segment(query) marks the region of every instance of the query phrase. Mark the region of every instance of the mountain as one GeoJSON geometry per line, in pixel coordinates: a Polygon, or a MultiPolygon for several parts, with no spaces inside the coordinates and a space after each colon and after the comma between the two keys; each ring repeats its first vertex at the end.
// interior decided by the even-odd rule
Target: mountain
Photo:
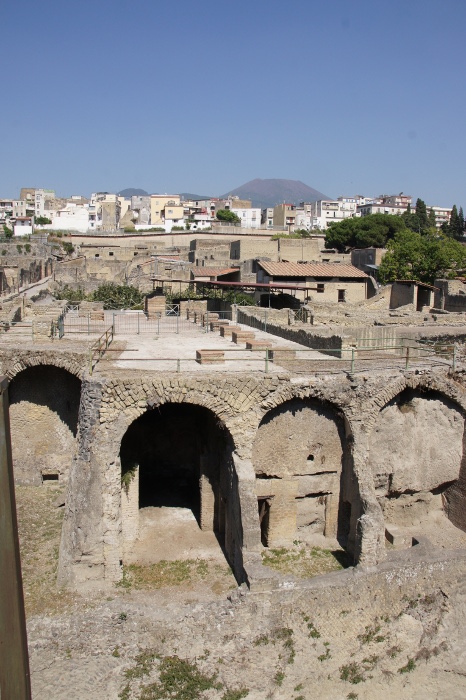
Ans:
{"type": "Polygon", "coordinates": [[[255,179],[219,197],[224,199],[230,195],[235,195],[242,199],[252,200],[252,206],[261,208],[272,207],[283,202],[299,204],[301,202],[313,202],[322,199],[333,199],[299,181],[284,179],[255,179]]]}
{"type": "Polygon", "coordinates": [[[211,199],[211,195],[201,195],[190,193],[182,192],[184,193],[180,193],[180,196],[183,201],[192,200],[196,201],[203,200],[211,199]]]}
{"type": "Polygon", "coordinates": [[[117,193],[119,197],[120,196],[127,198],[129,198],[133,196],[148,196],[148,194],[145,190],[136,188],[127,188],[117,193]]]}

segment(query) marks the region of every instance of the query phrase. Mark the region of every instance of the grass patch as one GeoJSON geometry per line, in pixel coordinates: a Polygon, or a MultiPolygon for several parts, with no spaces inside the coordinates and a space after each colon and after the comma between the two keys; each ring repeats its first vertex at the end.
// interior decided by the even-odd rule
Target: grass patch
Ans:
{"type": "Polygon", "coordinates": [[[217,577],[215,583],[221,585],[222,591],[236,587],[236,582],[229,567],[216,564],[203,560],[186,560],[162,561],[146,566],[131,564],[123,567],[123,575],[121,580],[115,584],[117,587],[136,590],[147,589],[158,589],[171,586],[181,586],[204,581],[208,578],[217,577]],[[219,584],[219,576],[222,580],[219,584]]]}
{"type": "Polygon", "coordinates": [[[295,547],[288,549],[283,547],[268,549],[262,552],[262,558],[263,564],[283,574],[292,574],[300,578],[308,578],[343,569],[351,565],[350,559],[343,550],[331,550],[318,547],[308,548],[304,546],[295,547]]]}
{"type": "Polygon", "coordinates": [[[16,501],[25,605],[27,616],[46,613],[53,614],[61,612],[75,599],[71,592],[59,589],[56,583],[59,548],[64,509],[56,507],[55,502],[63,493],[63,489],[41,486],[15,486],[16,501]]]}
{"type": "Polygon", "coordinates": [[[340,679],[349,682],[353,684],[357,684],[365,681],[365,679],[363,671],[357,663],[353,662],[351,663],[340,667],[340,679]]]}
{"type": "Polygon", "coordinates": [[[408,673],[412,671],[416,668],[415,660],[411,658],[407,661],[406,665],[398,669],[398,673],[403,674],[408,673]]]}
{"type": "Polygon", "coordinates": [[[126,670],[124,674],[126,682],[119,695],[120,700],[197,700],[213,696],[207,691],[214,691],[223,692],[220,700],[240,700],[249,694],[249,688],[230,688],[220,681],[216,672],[208,673],[202,670],[197,663],[181,658],[176,655],[160,657],[152,650],[143,650],[136,656],[134,666],[126,670]],[[151,682],[144,682],[145,677],[157,673],[157,679],[151,682]]]}

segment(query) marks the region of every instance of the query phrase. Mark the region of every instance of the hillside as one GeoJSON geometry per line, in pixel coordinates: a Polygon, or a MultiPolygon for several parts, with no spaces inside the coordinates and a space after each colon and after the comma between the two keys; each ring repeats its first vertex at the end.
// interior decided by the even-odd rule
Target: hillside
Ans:
{"type": "Polygon", "coordinates": [[[242,199],[247,199],[252,200],[253,206],[262,208],[271,207],[283,202],[293,203],[308,202],[313,202],[322,199],[332,199],[329,196],[322,193],[300,181],[284,179],[255,179],[237,188],[229,191],[220,197],[223,198],[229,195],[235,195],[242,199]]]}
{"type": "Polygon", "coordinates": [[[119,197],[120,196],[127,198],[129,198],[133,196],[147,196],[148,194],[145,190],[136,188],[127,188],[117,193],[119,197]]]}

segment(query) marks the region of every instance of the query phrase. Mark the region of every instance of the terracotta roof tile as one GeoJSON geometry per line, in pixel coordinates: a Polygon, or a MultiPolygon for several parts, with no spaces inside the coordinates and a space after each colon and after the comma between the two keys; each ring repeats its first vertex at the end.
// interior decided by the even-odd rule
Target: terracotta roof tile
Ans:
{"type": "Polygon", "coordinates": [[[209,267],[206,266],[202,267],[195,267],[191,269],[191,271],[194,277],[215,277],[224,275],[235,272],[239,272],[239,268],[229,268],[209,267]]]}
{"type": "Polygon", "coordinates": [[[303,263],[267,262],[259,261],[258,263],[266,273],[273,277],[331,277],[360,278],[367,278],[366,274],[352,265],[333,263],[303,263]]]}

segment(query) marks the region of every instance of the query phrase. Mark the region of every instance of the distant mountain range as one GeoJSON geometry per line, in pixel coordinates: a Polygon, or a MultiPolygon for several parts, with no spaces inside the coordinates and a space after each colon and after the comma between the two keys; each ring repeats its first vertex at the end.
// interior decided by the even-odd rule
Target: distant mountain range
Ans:
{"type": "Polygon", "coordinates": [[[130,198],[133,196],[148,196],[149,193],[142,189],[134,188],[127,188],[117,193],[118,196],[121,196],[126,198],[130,198]]]}
{"type": "MultiPolygon", "coordinates": [[[[222,195],[217,195],[221,200],[230,196],[237,196],[241,199],[252,200],[252,207],[268,208],[284,202],[298,204],[303,201],[309,203],[324,199],[333,199],[327,195],[299,181],[284,179],[254,179],[222,195]]],[[[117,195],[127,197],[149,195],[144,189],[129,188],[120,191],[117,195]]],[[[214,195],[199,195],[191,193],[180,193],[183,200],[200,200],[209,199],[214,195]]]]}
{"type": "Polygon", "coordinates": [[[284,179],[255,179],[221,196],[221,198],[225,198],[230,195],[235,195],[242,199],[252,200],[253,207],[268,208],[284,202],[298,204],[303,201],[308,203],[317,201],[323,199],[332,199],[332,198],[314,189],[299,181],[284,179]]]}

